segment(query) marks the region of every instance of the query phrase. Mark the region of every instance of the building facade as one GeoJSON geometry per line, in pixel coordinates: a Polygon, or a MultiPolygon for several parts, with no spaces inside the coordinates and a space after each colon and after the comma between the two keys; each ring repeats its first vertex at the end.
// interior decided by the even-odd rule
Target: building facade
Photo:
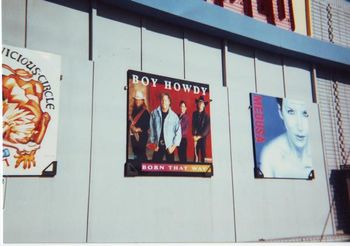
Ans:
{"type": "MultiPolygon", "coordinates": [[[[128,0],[124,1],[104,0],[89,1],[23,0],[3,0],[2,5],[3,44],[61,55],[60,105],[57,150],[57,174],[53,177],[4,177],[4,241],[9,243],[32,242],[86,242],[90,243],[133,242],[231,242],[280,241],[322,241],[349,240],[348,199],[346,185],[339,188],[336,170],[345,169],[349,164],[350,123],[349,118],[350,50],[341,43],[337,44],[337,35],[332,36],[335,44],[319,40],[316,9],[320,1],[311,1],[312,25],[312,38],[306,36],[307,28],[298,27],[299,33],[270,25],[205,1],[197,0],[128,0]],[[129,69],[184,80],[210,84],[210,95],[212,154],[214,173],[212,177],[124,177],[127,147],[127,73],[129,69]],[[255,153],[250,98],[251,93],[302,101],[309,105],[308,113],[310,142],[314,175],[313,179],[279,179],[257,178],[254,174],[255,153]]],[[[293,14],[296,21],[307,20],[307,14],[293,14]]]]}

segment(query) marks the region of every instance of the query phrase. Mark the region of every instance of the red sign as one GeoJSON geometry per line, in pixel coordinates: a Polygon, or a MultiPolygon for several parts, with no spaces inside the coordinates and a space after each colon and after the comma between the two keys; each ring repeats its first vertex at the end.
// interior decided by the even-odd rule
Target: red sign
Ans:
{"type": "Polygon", "coordinates": [[[249,16],[261,21],[280,27],[285,29],[294,31],[295,30],[292,0],[207,0],[207,1],[235,12],[249,16]]]}

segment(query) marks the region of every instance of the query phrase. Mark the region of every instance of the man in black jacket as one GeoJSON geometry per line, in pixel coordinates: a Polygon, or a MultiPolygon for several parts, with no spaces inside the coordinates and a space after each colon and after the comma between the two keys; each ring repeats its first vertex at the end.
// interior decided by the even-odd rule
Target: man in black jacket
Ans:
{"type": "Polygon", "coordinates": [[[206,138],[210,131],[210,119],[209,115],[205,112],[205,107],[209,103],[205,101],[203,96],[200,96],[199,98],[194,101],[196,101],[197,109],[194,113],[193,111],[192,120],[192,133],[194,141],[195,150],[195,156],[194,161],[197,162],[200,160],[202,162],[206,161],[205,160],[206,154],[206,138]],[[201,157],[199,160],[199,155],[201,155],[201,157]]]}

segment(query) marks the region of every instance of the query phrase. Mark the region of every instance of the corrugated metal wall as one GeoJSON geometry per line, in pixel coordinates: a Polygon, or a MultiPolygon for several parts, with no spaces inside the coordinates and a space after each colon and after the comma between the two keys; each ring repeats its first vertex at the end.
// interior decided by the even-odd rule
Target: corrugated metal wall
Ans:
{"type": "Polygon", "coordinates": [[[329,36],[329,31],[331,31],[333,38],[333,42],[339,45],[350,47],[350,2],[343,0],[312,0],[311,3],[312,29],[312,36],[321,40],[330,41],[329,36]]]}
{"type": "Polygon", "coordinates": [[[63,65],[62,74],[58,160],[58,173],[54,178],[46,179],[30,178],[6,178],[4,204],[4,238],[6,242],[209,242],[255,241],[265,239],[333,234],[332,221],[327,219],[330,210],[318,107],[312,103],[311,64],[231,43],[225,44],[219,39],[130,13],[98,2],[92,10],[88,1],[83,1],[3,0],[3,43],[55,53],[62,56],[63,65]],[[128,68],[210,84],[212,101],[212,125],[213,155],[215,174],[211,179],[168,177],[149,177],[123,178],[126,146],[125,134],[126,122],[123,118],[126,114],[126,72],[128,68]],[[249,100],[250,91],[274,96],[294,98],[310,103],[311,109],[310,115],[312,150],[316,177],[313,181],[299,180],[262,180],[254,178],[254,165],[249,100]],[[222,64],[222,53],[226,61],[226,68],[222,64]]]}
{"type": "MultiPolygon", "coordinates": [[[[338,194],[333,175],[334,170],[339,170],[344,161],[349,163],[350,159],[343,160],[340,146],[339,135],[339,128],[336,107],[336,101],[334,93],[334,83],[338,82],[339,100],[339,104],[341,111],[341,127],[343,131],[345,154],[348,158],[350,152],[350,103],[349,99],[350,93],[350,85],[349,74],[345,75],[339,75],[339,73],[328,68],[317,67],[317,93],[320,106],[322,122],[322,130],[324,143],[326,163],[326,168],[328,173],[329,185],[329,189],[332,199],[332,215],[334,219],[334,226],[337,233],[343,233],[345,225],[350,225],[350,214],[343,209],[340,209],[336,202],[337,197],[342,195],[338,194]]],[[[350,47],[350,2],[342,0],[311,0],[311,6],[313,37],[340,45],[350,47]]]]}
{"type": "Polygon", "coordinates": [[[337,202],[338,198],[343,196],[342,192],[346,192],[343,189],[338,189],[334,170],[339,170],[345,161],[349,165],[350,141],[350,104],[349,100],[350,90],[350,84],[349,75],[342,75],[338,76],[331,70],[323,68],[317,68],[317,89],[318,101],[320,105],[320,111],[322,122],[322,131],[324,144],[326,167],[328,175],[330,196],[332,200],[332,213],[335,229],[337,233],[341,233],[348,232],[350,223],[350,215],[348,209],[337,202]],[[341,117],[340,117],[343,134],[346,159],[343,160],[341,150],[339,137],[339,119],[337,118],[336,103],[334,92],[334,84],[336,80],[338,82],[339,100],[339,104],[341,111],[341,117]]]}

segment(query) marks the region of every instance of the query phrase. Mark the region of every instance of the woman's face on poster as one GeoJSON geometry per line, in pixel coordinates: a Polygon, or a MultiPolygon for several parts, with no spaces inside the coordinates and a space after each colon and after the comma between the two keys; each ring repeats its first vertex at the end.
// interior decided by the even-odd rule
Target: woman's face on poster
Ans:
{"type": "Polygon", "coordinates": [[[308,123],[308,119],[309,115],[305,103],[300,102],[292,100],[284,99],[282,103],[282,107],[281,118],[283,119],[287,133],[288,139],[295,147],[300,148],[304,148],[308,142],[309,128],[308,123]]]}

